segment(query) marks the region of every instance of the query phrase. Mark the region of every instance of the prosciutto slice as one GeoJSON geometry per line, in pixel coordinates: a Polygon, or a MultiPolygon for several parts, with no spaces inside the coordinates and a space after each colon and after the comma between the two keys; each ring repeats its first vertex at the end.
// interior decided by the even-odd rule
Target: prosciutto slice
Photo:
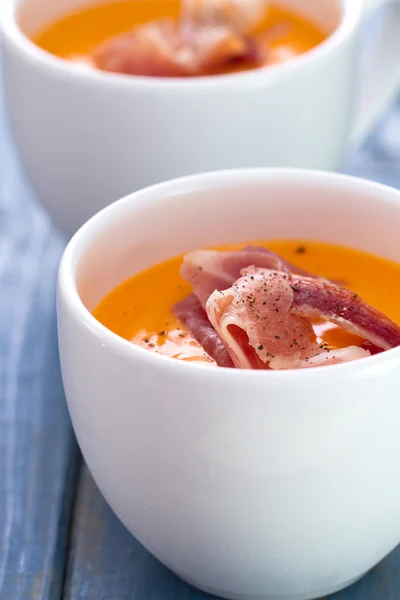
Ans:
{"type": "Polygon", "coordinates": [[[206,303],[206,310],[210,321],[222,340],[237,368],[260,368],[259,360],[271,369],[281,369],[302,368],[347,361],[369,356],[370,351],[354,346],[339,350],[332,350],[316,343],[310,319],[317,318],[332,321],[343,328],[364,338],[381,349],[388,349],[400,345],[400,328],[386,317],[371,307],[351,292],[327,281],[261,268],[251,267],[244,270],[242,276],[227,290],[213,292],[206,303]],[[257,361],[253,360],[256,353],[257,361]]]}
{"type": "Polygon", "coordinates": [[[226,346],[236,368],[247,368],[254,369],[268,366],[274,368],[273,360],[279,360],[279,369],[288,364],[293,364],[310,354],[315,336],[310,321],[290,314],[290,310],[293,300],[293,292],[285,279],[276,271],[255,270],[254,273],[242,277],[230,288],[224,291],[215,291],[208,300],[206,305],[207,315],[226,346]]]}
{"type": "Polygon", "coordinates": [[[185,325],[192,335],[210,357],[214,359],[217,365],[223,367],[232,367],[234,366],[231,358],[221,339],[216,331],[211,324],[205,311],[200,304],[199,300],[192,294],[174,306],[174,315],[185,325]]]}
{"type": "Polygon", "coordinates": [[[168,18],[153,21],[136,27],[131,31],[106,41],[93,52],[92,57],[97,67],[105,71],[134,75],[170,77],[183,77],[204,75],[218,71],[235,62],[246,61],[258,66],[265,61],[263,46],[257,43],[248,33],[260,18],[265,8],[264,0],[247,0],[243,2],[236,0],[185,0],[181,18],[178,22],[168,18]]]}
{"type": "Polygon", "coordinates": [[[375,346],[383,350],[391,349],[400,345],[400,328],[387,317],[366,303],[356,294],[347,289],[339,287],[330,282],[292,275],[290,284],[294,294],[292,308],[292,313],[310,319],[317,318],[334,323],[346,330],[365,339],[375,346]]]}
{"type": "Polygon", "coordinates": [[[205,75],[219,70],[232,63],[240,61],[251,61],[256,66],[262,62],[262,55],[255,43],[249,38],[238,35],[223,25],[208,28],[208,27],[193,25],[183,30],[171,19],[165,19],[140,26],[129,32],[105,42],[96,49],[92,56],[97,67],[106,71],[132,75],[171,77],[183,77],[205,75]]]}
{"type": "Polygon", "coordinates": [[[257,267],[271,269],[285,273],[293,273],[313,277],[311,274],[291,264],[273,252],[263,247],[249,246],[240,251],[227,252],[204,250],[198,250],[185,255],[181,269],[181,276],[192,285],[194,292],[204,308],[208,299],[215,290],[223,290],[231,286],[235,280],[239,278],[242,270],[251,265],[257,267]]]}

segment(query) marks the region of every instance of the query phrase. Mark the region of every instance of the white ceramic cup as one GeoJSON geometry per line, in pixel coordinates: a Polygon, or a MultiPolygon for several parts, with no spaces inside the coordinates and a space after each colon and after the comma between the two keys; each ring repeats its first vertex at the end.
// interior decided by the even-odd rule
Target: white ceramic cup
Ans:
{"type": "Polygon", "coordinates": [[[68,10],[87,4],[86,0],[2,0],[1,13],[4,44],[4,83],[12,126],[23,163],[39,198],[62,231],[71,234],[88,218],[115,199],[145,186],[175,177],[216,169],[275,166],[336,170],[349,146],[362,137],[392,98],[399,85],[400,5],[389,8],[380,44],[365,65],[360,104],[355,106],[358,84],[356,71],[359,60],[359,33],[367,5],[368,13],[387,0],[279,0],[275,2],[302,12],[332,33],[327,41],[312,51],[283,65],[241,74],[184,80],[128,77],[98,72],[86,72],[41,50],[29,41],[23,32],[31,34],[68,10]]]}
{"type": "Polygon", "coordinates": [[[59,339],[63,379],[70,413],[80,447],[99,488],[123,523],[158,559],[185,580],[210,593],[235,600],[303,600],[324,596],[359,579],[400,542],[400,348],[348,364],[294,371],[249,371],[215,368],[181,362],[149,352],[113,334],[93,318],[90,312],[113,287],[140,270],[180,253],[221,243],[278,238],[316,240],[349,245],[399,261],[400,192],[380,185],[348,177],[317,172],[268,169],[220,172],[176,180],[135,193],[101,211],[76,234],[67,248],[60,266],[58,296],[59,339]]]}

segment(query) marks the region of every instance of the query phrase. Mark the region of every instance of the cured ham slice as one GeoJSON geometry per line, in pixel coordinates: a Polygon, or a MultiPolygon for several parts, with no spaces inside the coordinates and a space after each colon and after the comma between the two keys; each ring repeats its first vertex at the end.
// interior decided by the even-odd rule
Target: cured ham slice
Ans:
{"type": "Polygon", "coordinates": [[[244,275],[230,288],[224,291],[215,291],[209,298],[206,305],[207,315],[226,346],[236,368],[260,368],[260,363],[274,369],[273,360],[280,362],[278,368],[283,368],[286,363],[288,368],[315,353],[313,346],[315,338],[311,323],[308,319],[291,315],[290,311],[293,301],[293,291],[282,273],[275,271],[258,270],[254,269],[254,273],[244,275]]]}
{"type": "Polygon", "coordinates": [[[340,287],[329,282],[293,275],[290,284],[294,294],[292,309],[292,313],[309,319],[317,318],[334,323],[346,330],[365,339],[375,346],[383,350],[391,349],[400,345],[400,328],[387,317],[366,303],[356,294],[347,289],[340,287]]]}
{"type": "Polygon", "coordinates": [[[152,22],[135,28],[131,31],[106,41],[93,51],[92,57],[97,67],[106,71],[124,74],[156,76],[181,76],[186,67],[175,57],[176,34],[174,24],[172,20],[167,19],[162,21],[152,22]]]}
{"type": "Polygon", "coordinates": [[[181,269],[181,275],[193,288],[203,307],[205,307],[209,296],[216,290],[223,290],[231,286],[235,280],[239,278],[242,270],[250,265],[263,268],[271,269],[285,273],[294,273],[311,277],[312,275],[296,267],[273,252],[263,247],[247,246],[243,250],[234,252],[227,252],[204,250],[194,251],[185,256],[181,269]]]}
{"type": "Polygon", "coordinates": [[[349,346],[344,348],[327,349],[316,354],[305,359],[299,359],[291,361],[287,359],[275,359],[272,363],[271,368],[275,370],[300,369],[338,364],[342,363],[349,362],[370,356],[370,352],[362,347],[354,346],[349,346]]]}
{"type": "Polygon", "coordinates": [[[360,336],[381,349],[388,349],[400,345],[400,328],[386,317],[368,305],[353,293],[327,281],[266,269],[251,267],[244,270],[243,275],[227,290],[213,292],[206,303],[206,309],[209,319],[225,345],[237,368],[260,368],[259,362],[254,360],[254,355],[271,369],[285,369],[311,367],[353,360],[371,355],[367,349],[356,347],[333,350],[317,344],[310,319],[317,318],[333,322],[350,332],[360,336]]]}
{"type": "Polygon", "coordinates": [[[186,298],[174,306],[174,314],[185,325],[192,335],[203,348],[208,355],[213,358],[218,366],[225,367],[232,367],[234,366],[231,358],[221,339],[216,331],[211,324],[205,311],[200,304],[199,300],[193,294],[186,298]]]}
{"type": "MultiPolygon", "coordinates": [[[[400,345],[400,327],[349,290],[332,281],[314,276],[294,266],[279,256],[263,247],[249,246],[240,251],[228,252],[201,250],[190,253],[184,259],[180,274],[192,285],[194,294],[186,300],[193,309],[189,308],[191,323],[188,327],[202,346],[205,340],[194,334],[195,322],[199,316],[213,340],[218,340],[218,349],[224,346],[235,368],[266,369],[294,369],[336,364],[360,359],[400,345]],[[312,324],[325,322],[346,331],[349,336],[349,346],[336,348],[318,338],[312,324]]],[[[215,359],[215,354],[204,348],[215,359]]]]}
{"type": "Polygon", "coordinates": [[[247,33],[261,17],[265,8],[265,3],[260,0],[249,0],[245,2],[238,0],[188,0],[184,3],[182,17],[178,22],[168,18],[150,22],[135,28],[131,31],[106,41],[93,52],[92,56],[96,66],[103,70],[134,75],[174,77],[198,76],[216,72],[241,60],[260,66],[265,59],[262,47],[247,33]]]}
{"type": "Polygon", "coordinates": [[[320,353],[301,362],[300,368],[306,368],[331,365],[349,362],[370,356],[370,352],[362,347],[350,346],[349,347],[332,350],[327,350],[320,353]]]}
{"type": "Polygon", "coordinates": [[[252,39],[237,34],[224,25],[209,27],[194,25],[181,28],[171,19],[164,19],[137,27],[130,32],[107,41],[94,51],[92,56],[97,67],[105,71],[134,75],[169,77],[182,77],[203,75],[222,69],[230,63],[241,60],[254,62],[255,66],[263,59],[252,39]]]}

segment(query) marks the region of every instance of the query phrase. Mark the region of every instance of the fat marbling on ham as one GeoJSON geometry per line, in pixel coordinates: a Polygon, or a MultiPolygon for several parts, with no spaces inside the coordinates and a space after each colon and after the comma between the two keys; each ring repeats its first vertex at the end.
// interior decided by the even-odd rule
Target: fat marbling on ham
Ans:
{"type": "Polygon", "coordinates": [[[247,247],[238,252],[196,251],[186,256],[180,273],[193,287],[194,294],[184,301],[179,310],[175,309],[175,314],[184,321],[196,339],[203,345],[200,338],[206,330],[211,332],[206,350],[220,366],[224,366],[214,357],[218,354],[226,358],[224,347],[235,368],[266,369],[283,369],[304,368],[341,363],[370,356],[371,352],[366,347],[352,346],[335,350],[317,342],[311,321],[317,319],[334,323],[344,329],[365,339],[375,351],[389,349],[400,345],[400,328],[385,316],[367,304],[353,292],[325,279],[315,277],[295,267],[275,254],[263,248],[247,247]],[[191,306],[191,314],[185,316],[186,308],[191,306]],[[201,321],[197,320],[196,313],[201,314],[201,321]],[[203,305],[205,311],[199,312],[203,305]]]}

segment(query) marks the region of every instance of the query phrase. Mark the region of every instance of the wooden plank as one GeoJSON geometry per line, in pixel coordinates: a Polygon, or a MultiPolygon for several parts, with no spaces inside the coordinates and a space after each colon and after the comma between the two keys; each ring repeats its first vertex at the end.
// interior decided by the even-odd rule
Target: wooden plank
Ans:
{"type": "Polygon", "coordinates": [[[64,596],[66,600],[202,600],[209,597],[183,583],[155,559],[132,537],[115,516],[105,502],[86,467],[84,467],[81,474],[75,508],[68,568],[64,596]]]}
{"type": "Polygon", "coordinates": [[[73,485],[76,471],[77,452],[63,395],[58,358],[56,332],[55,287],[57,268],[64,244],[54,231],[47,218],[32,201],[31,192],[22,174],[13,150],[5,116],[0,87],[0,474],[0,600],[56,600],[61,596],[73,485]]]}

